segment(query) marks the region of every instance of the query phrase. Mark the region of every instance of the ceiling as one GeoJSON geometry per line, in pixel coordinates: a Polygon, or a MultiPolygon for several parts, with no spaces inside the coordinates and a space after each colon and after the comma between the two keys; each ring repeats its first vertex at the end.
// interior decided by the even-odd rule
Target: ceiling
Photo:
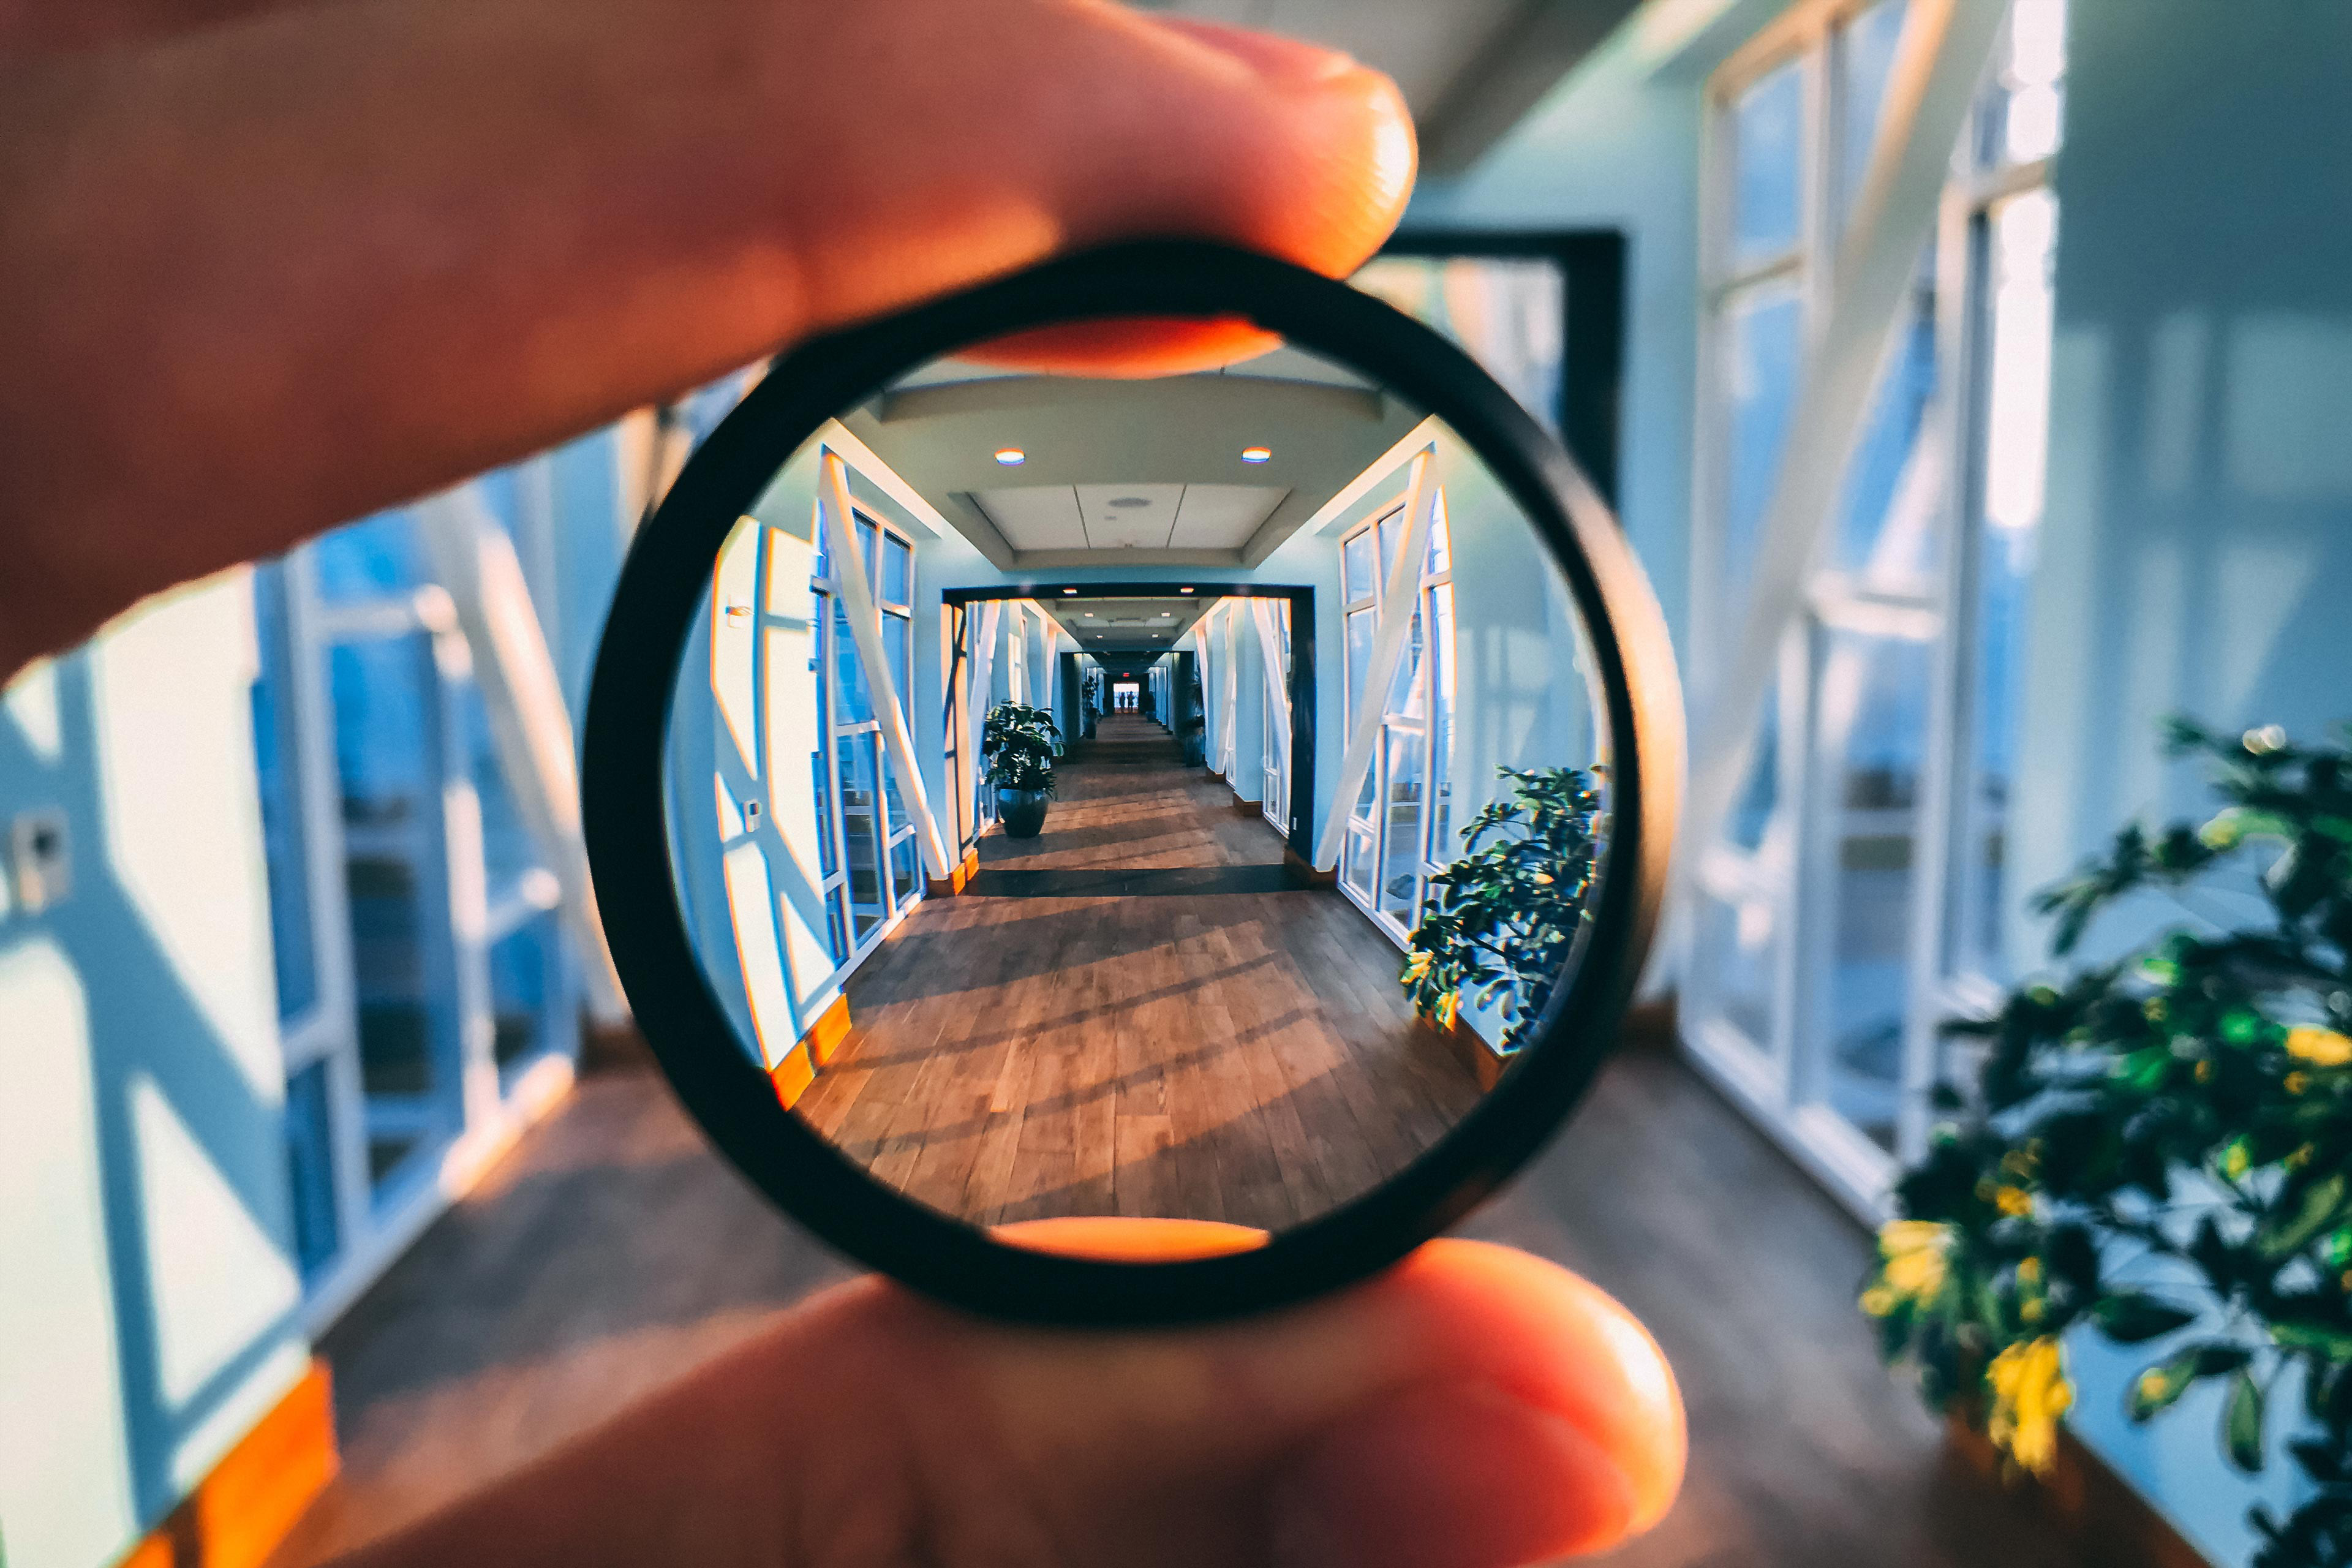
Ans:
{"type": "Polygon", "coordinates": [[[1147,564],[1254,567],[1421,421],[1420,413],[1342,368],[1286,348],[1218,373],[1119,380],[1014,373],[950,360],[925,366],[842,416],[842,422],[1002,572],[1147,564]]]}
{"type": "Polygon", "coordinates": [[[1149,652],[1165,650],[1192,627],[1209,603],[1194,597],[1141,598],[1099,598],[1086,596],[1065,596],[1037,601],[1085,651],[1105,654],[1139,649],[1149,652]]]}
{"type": "Polygon", "coordinates": [[[1497,140],[1635,7],[1638,0],[1139,0],[1144,8],[1194,16],[1284,33],[1340,48],[1394,78],[1416,120],[1424,170],[1440,174],[1464,170],[1497,140]]]}

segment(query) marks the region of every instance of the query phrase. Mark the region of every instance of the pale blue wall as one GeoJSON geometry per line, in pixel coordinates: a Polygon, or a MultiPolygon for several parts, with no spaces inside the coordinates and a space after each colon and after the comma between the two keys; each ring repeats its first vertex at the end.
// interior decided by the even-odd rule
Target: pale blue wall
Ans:
{"type": "Polygon", "coordinates": [[[282,1122],[283,1086],[249,703],[256,666],[249,580],[241,570],[150,604],[76,652],[17,682],[0,711],[0,823],[26,809],[60,808],[69,826],[73,878],[69,897],[43,912],[0,909],[0,1533],[12,1568],[98,1568],[156,1521],[300,1375],[309,1355],[291,1317],[299,1299],[282,1122]]]}
{"type": "MultiPolygon", "coordinates": [[[[2343,606],[2352,600],[2352,8],[2310,4],[2214,5],[2209,0],[2074,0],[2065,150],[2055,178],[2060,216],[2048,503],[2034,593],[2019,782],[2017,887],[2034,888],[2063,873],[2133,814],[2194,810],[2203,802],[2196,771],[2162,764],[2154,742],[2158,717],[2184,710],[2229,730],[2275,721],[2306,736],[2352,714],[2352,655],[2343,606]]],[[[2078,1431],[2167,1509],[2219,1563],[2244,1563],[2252,1545],[2242,1515],[2257,1491],[2276,1495],[2287,1479],[2283,1455],[2264,1487],[2249,1487],[2218,1458],[2212,1399],[2193,1397],[2164,1421],[2133,1429],[2119,1414],[2124,1378],[2147,1358],[2078,1344],[2078,1431]]],[[[2019,929],[2020,952],[2039,952],[2041,932],[2019,929]]]]}

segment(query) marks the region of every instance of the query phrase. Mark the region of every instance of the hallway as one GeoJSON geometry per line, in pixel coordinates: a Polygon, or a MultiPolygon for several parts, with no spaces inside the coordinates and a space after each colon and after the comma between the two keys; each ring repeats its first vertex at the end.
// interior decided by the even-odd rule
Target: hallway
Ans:
{"type": "Polygon", "coordinates": [[[1239,808],[1225,783],[1182,764],[1176,742],[1156,721],[1123,712],[1102,719],[1096,741],[1073,742],[1043,835],[1024,842],[993,831],[981,840],[982,871],[963,896],[926,900],[849,983],[852,1034],[798,1104],[800,1113],[892,1185],[943,1211],[983,1224],[1071,1215],[1177,1215],[1278,1228],[1333,1208],[1412,1161],[1475,1103],[1477,1082],[1444,1040],[1412,1017],[1397,979],[1400,952],[1334,889],[1313,886],[1284,865],[1282,842],[1253,805],[1239,808]]]}

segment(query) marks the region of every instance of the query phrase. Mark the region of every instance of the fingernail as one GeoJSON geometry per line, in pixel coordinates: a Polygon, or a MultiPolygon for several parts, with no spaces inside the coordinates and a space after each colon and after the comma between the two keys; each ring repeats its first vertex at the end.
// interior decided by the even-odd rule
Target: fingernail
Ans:
{"type": "Polygon", "coordinates": [[[1191,17],[1163,16],[1154,18],[1161,25],[1236,58],[1276,85],[1285,87],[1312,87],[1341,78],[1364,68],[1350,55],[1297,39],[1191,17]]]}
{"type": "Polygon", "coordinates": [[[1630,1476],[1593,1440],[1557,1414],[1530,1405],[1490,1385],[1412,1389],[1388,1397],[1328,1432],[1287,1471],[1270,1499],[1273,1559],[1282,1568],[1515,1568],[1604,1546],[1624,1535],[1635,1515],[1637,1493],[1630,1476]]]}

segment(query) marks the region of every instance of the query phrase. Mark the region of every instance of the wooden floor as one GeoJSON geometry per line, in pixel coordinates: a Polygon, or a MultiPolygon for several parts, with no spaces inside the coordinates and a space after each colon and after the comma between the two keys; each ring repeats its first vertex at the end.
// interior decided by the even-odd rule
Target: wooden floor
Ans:
{"type": "MultiPolygon", "coordinates": [[[[1563,1261],[1611,1289],[1650,1325],[1672,1359],[1690,1411],[1693,1451],[1684,1496],[1657,1531],[1601,1561],[1611,1568],[2052,1568],[2073,1563],[2039,1516],[1948,1457],[1914,1396],[1881,1373],[1853,1299],[1868,1258],[1868,1238],[1675,1058],[1632,1050],[1607,1068],[1570,1130],[1470,1227],[1563,1261]]],[[[772,1212],[712,1154],[652,1072],[592,1076],[328,1334],[321,1350],[332,1367],[345,1469],[270,1566],[303,1568],[395,1528],[614,1414],[635,1397],[740,1339],[842,1268],[812,1240],[772,1212]]]]}
{"type": "Polygon", "coordinates": [[[846,992],[854,1032],[799,1102],[800,1112],[877,1175],[921,1202],[976,1223],[1107,1214],[1203,1218],[1279,1229],[1353,1198],[1402,1167],[1454,1124],[1480,1094],[1473,1072],[1441,1037],[1414,1020],[1398,980],[1402,952],[1336,890],[1309,884],[1284,868],[1282,839],[1260,815],[1237,812],[1226,784],[1182,763],[1174,739],[1149,719],[1117,714],[1103,720],[1096,741],[1074,744],[1043,834],[1029,840],[983,837],[981,872],[964,895],[926,900],[855,974],[846,992]]]}

